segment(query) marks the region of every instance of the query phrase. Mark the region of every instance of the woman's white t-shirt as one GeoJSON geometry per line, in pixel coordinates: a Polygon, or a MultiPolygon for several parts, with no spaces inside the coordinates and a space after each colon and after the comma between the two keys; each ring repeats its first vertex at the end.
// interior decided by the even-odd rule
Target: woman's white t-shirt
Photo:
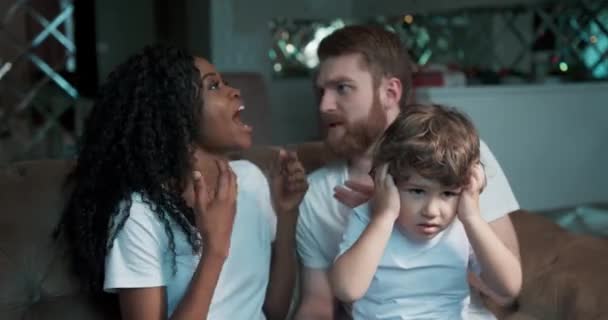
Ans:
{"type": "MultiPolygon", "coordinates": [[[[269,278],[271,255],[271,246],[276,233],[276,216],[272,207],[267,179],[255,165],[246,161],[234,161],[229,164],[236,175],[238,184],[237,209],[231,239],[231,245],[229,255],[223,266],[218,283],[213,296],[208,319],[265,319],[262,309],[269,278]]],[[[114,241],[106,257],[104,291],[113,292],[121,288],[166,287],[168,311],[170,316],[186,291],[200,258],[200,254],[194,254],[185,234],[175,222],[169,218],[175,239],[176,266],[175,270],[172,260],[173,253],[169,246],[170,242],[163,222],[142,199],[140,194],[133,194],[130,215],[114,241]]]]}

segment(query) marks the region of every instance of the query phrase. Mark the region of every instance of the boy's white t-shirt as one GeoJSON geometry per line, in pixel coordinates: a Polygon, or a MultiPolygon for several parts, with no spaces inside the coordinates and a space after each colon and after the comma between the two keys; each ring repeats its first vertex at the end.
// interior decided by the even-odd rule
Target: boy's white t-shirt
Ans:
{"type": "MultiPolygon", "coordinates": [[[[426,319],[451,320],[467,318],[469,302],[469,289],[467,279],[467,271],[479,272],[475,258],[462,224],[456,218],[453,223],[435,237],[427,241],[413,241],[396,228],[394,228],[369,287],[364,296],[353,304],[352,313],[353,319],[391,319],[395,320],[426,319]]],[[[350,248],[357,240],[370,222],[371,209],[367,203],[354,209],[343,236],[338,257],[350,248]]]]}
{"type": "MultiPolygon", "coordinates": [[[[301,262],[305,267],[315,269],[328,269],[333,263],[339,251],[339,245],[348,221],[348,217],[352,210],[338,201],[333,196],[335,187],[343,185],[348,178],[348,168],[346,162],[337,162],[319,169],[308,176],[309,188],[300,206],[296,237],[298,254],[301,262]]],[[[519,209],[519,205],[505,176],[498,162],[486,144],[480,140],[480,153],[487,179],[487,185],[480,197],[480,203],[481,215],[486,221],[490,222],[502,217],[513,211],[519,209]]],[[[482,307],[470,309],[472,313],[480,313],[480,319],[490,319],[494,318],[482,307]]]]}
{"type": "MultiPolygon", "coordinates": [[[[276,233],[276,216],[271,204],[270,194],[267,180],[260,170],[248,161],[234,161],[229,163],[236,176],[238,185],[237,208],[231,239],[229,255],[224,264],[213,296],[208,319],[265,319],[262,309],[269,278],[271,255],[271,246],[276,233]]],[[[192,276],[198,264],[201,255],[194,254],[181,228],[171,218],[171,229],[175,237],[176,273],[173,274],[172,251],[169,247],[170,242],[163,223],[138,194],[133,194],[130,215],[114,241],[106,257],[104,291],[113,292],[121,288],[136,288],[165,286],[167,294],[168,316],[172,313],[188,288],[192,276]]]]}

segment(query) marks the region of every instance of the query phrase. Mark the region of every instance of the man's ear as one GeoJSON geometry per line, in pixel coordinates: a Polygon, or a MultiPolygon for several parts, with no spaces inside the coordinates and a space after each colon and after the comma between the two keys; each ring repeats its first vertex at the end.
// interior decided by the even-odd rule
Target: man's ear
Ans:
{"type": "Polygon", "coordinates": [[[381,91],[382,105],[386,108],[390,109],[395,108],[398,110],[400,105],[400,101],[402,97],[403,89],[401,81],[395,77],[386,77],[382,79],[382,83],[380,87],[381,91]]]}

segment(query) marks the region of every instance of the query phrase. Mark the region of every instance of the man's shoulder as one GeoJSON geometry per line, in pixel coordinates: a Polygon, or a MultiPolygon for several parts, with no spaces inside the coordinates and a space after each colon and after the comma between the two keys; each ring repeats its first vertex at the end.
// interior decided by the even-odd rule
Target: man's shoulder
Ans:
{"type": "Polygon", "coordinates": [[[301,224],[318,224],[337,215],[329,213],[338,210],[339,205],[333,197],[335,187],[344,183],[344,177],[346,168],[346,164],[336,163],[332,163],[316,170],[308,175],[309,188],[300,206],[300,218],[299,220],[301,224]]]}
{"type": "Polygon", "coordinates": [[[328,210],[332,207],[333,195],[333,191],[335,187],[344,183],[346,168],[346,164],[336,163],[331,163],[308,174],[307,178],[309,186],[308,190],[303,200],[304,206],[307,207],[324,208],[324,210],[328,210]]]}
{"type": "Polygon", "coordinates": [[[310,173],[307,175],[309,186],[313,187],[317,185],[323,185],[329,183],[334,183],[339,180],[343,180],[346,169],[346,163],[342,162],[333,162],[321,167],[310,173]]]}
{"type": "Polygon", "coordinates": [[[482,158],[482,162],[485,158],[492,157],[493,159],[493,154],[491,150],[487,144],[483,139],[480,139],[480,157],[482,158]]]}

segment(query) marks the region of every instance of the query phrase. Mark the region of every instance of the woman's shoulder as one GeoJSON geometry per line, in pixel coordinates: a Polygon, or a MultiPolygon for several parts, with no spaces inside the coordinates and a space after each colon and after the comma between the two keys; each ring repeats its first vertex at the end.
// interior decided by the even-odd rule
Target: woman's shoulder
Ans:
{"type": "Polygon", "coordinates": [[[253,163],[247,160],[237,160],[235,161],[230,161],[230,166],[233,171],[239,180],[246,180],[247,182],[254,181],[252,182],[268,181],[265,175],[260,168],[253,163]]]}
{"type": "Polygon", "coordinates": [[[130,204],[130,208],[128,210],[130,216],[136,215],[137,216],[141,216],[150,217],[154,216],[153,213],[151,202],[144,197],[141,193],[137,192],[133,192],[129,198],[129,202],[125,201],[121,202],[121,208],[126,205],[130,204]]]}
{"type": "Polygon", "coordinates": [[[114,218],[115,222],[118,222],[115,220],[122,220],[127,213],[129,215],[125,221],[125,225],[135,225],[149,229],[162,229],[164,228],[163,224],[158,215],[152,208],[152,202],[148,200],[139,192],[133,192],[130,196],[128,201],[125,200],[120,203],[119,207],[119,211],[114,218]],[[129,209],[124,207],[129,206],[129,209]]]}
{"type": "MultiPolygon", "coordinates": [[[[127,200],[123,200],[120,204],[117,214],[112,217],[110,221],[110,234],[114,236],[107,241],[118,241],[124,245],[128,245],[133,244],[139,247],[154,245],[160,245],[164,247],[168,242],[165,223],[161,219],[159,215],[152,209],[153,204],[149,201],[140,193],[133,192],[127,200]]],[[[174,228],[173,224],[171,219],[168,219],[170,228],[174,228]]]]}

